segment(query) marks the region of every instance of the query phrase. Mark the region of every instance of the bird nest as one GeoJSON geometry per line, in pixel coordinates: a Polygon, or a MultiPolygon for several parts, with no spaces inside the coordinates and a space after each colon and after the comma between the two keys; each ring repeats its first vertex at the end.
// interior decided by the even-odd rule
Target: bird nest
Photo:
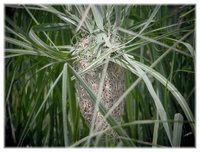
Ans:
{"type": "MultiPolygon", "coordinates": [[[[107,110],[111,109],[111,108],[123,93],[124,91],[124,73],[122,68],[118,65],[112,62],[109,62],[105,77],[104,82],[103,90],[101,96],[101,102],[107,110]]],[[[78,101],[80,108],[82,114],[90,127],[93,116],[95,108],[93,102],[90,100],[92,100],[86,90],[82,87],[78,81],[76,81],[76,97],[78,101]]],[[[88,71],[81,76],[84,81],[88,84],[95,94],[96,96],[98,93],[101,79],[103,70],[103,66],[102,65],[100,66],[92,69],[88,71]]],[[[76,61],[74,65],[77,72],[79,72],[83,70],[90,65],[93,60],[93,56],[79,56],[79,60],[76,61]]],[[[94,127],[96,131],[101,131],[110,128],[109,124],[107,123],[100,111],[97,111],[94,127]]],[[[120,122],[123,112],[124,106],[124,102],[122,102],[113,110],[112,114],[111,114],[116,121],[120,122]]],[[[78,47],[79,47],[86,49],[89,45],[91,38],[87,36],[87,39],[83,39],[78,45],[78,47]]],[[[106,134],[114,134],[111,130],[107,130],[106,134]]],[[[91,43],[95,43],[95,40],[91,40],[94,41],[91,43]]]]}

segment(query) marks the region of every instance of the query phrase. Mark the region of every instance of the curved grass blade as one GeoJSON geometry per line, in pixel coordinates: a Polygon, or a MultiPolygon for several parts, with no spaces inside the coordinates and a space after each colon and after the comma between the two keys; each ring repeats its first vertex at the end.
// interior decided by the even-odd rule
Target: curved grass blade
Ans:
{"type": "Polygon", "coordinates": [[[160,9],[160,5],[156,5],[158,6],[155,6],[155,8],[151,15],[148,19],[141,31],[140,30],[139,35],[146,29],[153,20],[153,19],[159,10],[160,9]]]}
{"type": "Polygon", "coordinates": [[[167,39],[169,39],[182,44],[187,48],[193,58],[195,57],[195,51],[193,47],[192,48],[191,44],[178,40],[170,38],[167,39]]]}
{"type": "MultiPolygon", "coordinates": [[[[134,64],[138,65],[141,68],[150,74],[166,87],[167,87],[167,88],[172,94],[176,99],[178,103],[181,107],[185,114],[185,115],[190,122],[194,122],[194,118],[192,113],[185,99],[184,98],[174,85],[170,82],[163,76],[159,73],[150,67],[145,65],[144,64],[137,61],[134,61],[134,64]]],[[[190,123],[191,129],[192,127],[193,132],[195,131],[195,127],[194,123],[190,123]]]]}
{"type": "Polygon", "coordinates": [[[68,23],[70,23],[76,26],[77,26],[77,23],[73,20],[67,17],[66,16],[65,14],[59,11],[53,7],[49,5],[39,5],[42,9],[44,11],[50,12],[54,14],[58,17],[64,21],[68,23]]]}
{"type": "MultiPolygon", "coordinates": [[[[29,10],[29,9],[26,8],[26,6],[24,6],[25,9],[28,13],[34,22],[38,25],[39,25],[39,23],[34,16],[29,10]]],[[[54,48],[58,51],[59,51],[53,42],[47,34],[43,31],[43,33],[49,41],[50,43],[51,44],[52,44],[54,48]]],[[[37,26],[36,25],[36,27],[37,27],[37,26]]]]}
{"type": "MultiPolygon", "coordinates": [[[[192,113],[185,99],[184,98],[174,85],[170,82],[164,77],[159,73],[150,67],[147,66],[137,61],[134,61],[135,65],[136,64],[148,73],[152,75],[153,76],[170,91],[177,101],[179,105],[180,105],[184,112],[187,118],[190,123],[191,129],[192,127],[193,132],[195,132],[194,118],[192,113]]],[[[123,95],[126,96],[125,93],[128,94],[135,86],[132,85],[123,95]]],[[[137,78],[137,83],[136,85],[140,82],[141,78],[139,78],[138,80],[137,78]]],[[[127,66],[122,66],[125,68],[127,68],[127,66]]],[[[138,75],[136,71],[135,72],[135,74],[138,75]]],[[[109,110],[109,113],[113,111],[109,110]]],[[[118,105],[120,103],[119,101],[118,105]]],[[[112,106],[111,110],[113,108],[112,106]]],[[[133,70],[134,72],[134,69],[132,69],[133,70]]],[[[118,63],[117,61],[116,63],[118,63]]]]}
{"type": "Polygon", "coordinates": [[[43,41],[37,36],[34,30],[34,27],[41,26],[39,25],[35,25],[37,26],[33,26],[29,32],[29,35],[34,44],[40,48],[40,50],[39,51],[44,54],[48,57],[52,58],[56,60],[63,60],[70,54],[66,53],[59,52],[56,50],[54,50],[50,47],[43,41]]]}
{"type": "MultiPolygon", "coordinates": [[[[118,30],[125,33],[136,36],[144,40],[154,43],[169,49],[170,48],[172,48],[170,46],[154,39],[150,38],[134,32],[132,31],[127,30],[120,27],[119,26],[118,30]]],[[[189,57],[193,57],[191,55],[187,53],[173,47],[172,50],[176,51],[176,52],[180,53],[189,57]]]]}
{"type": "MultiPolygon", "coordinates": [[[[157,13],[160,8],[159,4],[158,7],[157,5],[151,15],[146,22],[145,22],[143,27],[138,34],[135,34],[135,35],[132,39],[125,43],[126,44],[130,43],[131,42],[135,39],[140,36],[143,31],[148,27],[151,22],[153,22],[153,19],[157,13]]],[[[121,30],[121,28],[119,27],[116,29],[121,30]]]]}
{"type": "Polygon", "coordinates": [[[33,50],[33,46],[32,48],[31,44],[29,44],[20,40],[14,39],[15,38],[5,37],[5,41],[9,43],[20,47],[23,48],[30,50],[33,50]]]}
{"type": "Polygon", "coordinates": [[[22,36],[22,33],[19,33],[10,28],[11,27],[5,26],[6,32],[12,33],[13,34],[17,37],[19,37],[19,38],[27,43],[31,44],[26,38],[23,34],[22,36]]]}
{"type": "MultiPolygon", "coordinates": [[[[107,115],[112,113],[112,112],[121,102],[139,83],[142,79],[143,78],[138,78],[123,94],[118,100],[117,102],[116,100],[116,104],[112,106],[112,107],[107,113],[105,117],[107,117],[107,115]]],[[[156,66],[166,55],[170,53],[172,48],[177,46],[175,45],[178,45],[178,42],[175,43],[175,44],[159,57],[150,67],[152,68],[156,66]]],[[[113,57],[112,60],[112,62],[114,62],[125,68],[127,68],[127,63],[124,64],[124,63],[117,59],[113,59],[116,57],[113,57]]],[[[190,32],[189,32],[186,34],[180,39],[181,41],[188,37],[192,32],[191,30],[190,32]]],[[[168,82],[168,86],[169,85],[172,83],[168,82]]],[[[166,86],[167,83],[166,83],[162,84],[166,86]]],[[[121,55],[125,54],[123,53],[119,54],[121,55]]],[[[105,62],[101,63],[102,64],[105,62]]],[[[137,74],[136,71],[135,73],[137,74]]],[[[194,121],[189,121],[192,122],[194,121]]],[[[148,73],[147,71],[146,73],[148,73]]],[[[167,82],[167,80],[165,81],[167,82]]]]}
{"type": "MultiPolygon", "coordinates": [[[[131,67],[135,68],[138,73],[138,74],[144,81],[153,99],[157,109],[159,115],[162,121],[164,121],[168,120],[167,117],[166,111],[165,110],[162,104],[162,103],[156,94],[154,89],[149,79],[144,71],[138,66],[134,63],[134,60],[132,60],[128,57],[129,56],[125,54],[123,55],[126,60],[130,65],[131,67]]],[[[172,145],[171,135],[168,123],[163,123],[163,125],[167,134],[169,140],[172,145]]]]}

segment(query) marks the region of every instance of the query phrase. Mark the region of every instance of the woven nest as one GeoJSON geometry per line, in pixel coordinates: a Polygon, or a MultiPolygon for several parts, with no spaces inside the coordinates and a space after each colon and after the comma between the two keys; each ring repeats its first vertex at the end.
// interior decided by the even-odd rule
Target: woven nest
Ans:
{"type": "MultiPolygon", "coordinates": [[[[118,65],[112,62],[109,62],[104,82],[103,91],[101,95],[101,102],[108,111],[124,92],[124,78],[123,69],[118,65]]],[[[76,82],[76,97],[79,103],[80,109],[83,116],[87,122],[90,128],[94,112],[94,105],[91,100],[92,100],[87,92],[79,83],[80,82],[76,82]]],[[[96,95],[98,94],[98,91],[102,75],[103,67],[104,66],[99,66],[98,68],[90,70],[83,75],[82,76],[83,80],[88,84],[96,95]]],[[[97,111],[97,115],[95,121],[95,125],[94,127],[96,131],[101,131],[110,127],[109,125],[104,119],[102,115],[99,111],[97,111]]],[[[92,58],[88,57],[83,57],[79,59],[81,60],[76,61],[74,65],[76,70],[79,72],[86,68],[92,61],[92,58]]],[[[112,115],[116,121],[120,122],[123,112],[124,106],[124,102],[122,102],[113,110],[112,115]]],[[[107,135],[111,135],[111,136],[115,134],[110,128],[106,133],[107,135]]]]}

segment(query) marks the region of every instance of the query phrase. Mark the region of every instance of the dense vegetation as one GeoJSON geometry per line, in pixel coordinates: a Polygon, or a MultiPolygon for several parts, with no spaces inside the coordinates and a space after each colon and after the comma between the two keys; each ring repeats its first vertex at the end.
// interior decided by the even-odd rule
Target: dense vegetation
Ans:
{"type": "MultiPolygon", "coordinates": [[[[46,146],[53,147],[57,146],[86,147],[94,147],[98,146],[109,147],[140,147],[153,146],[157,147],[186,146],[195,146],[195,6],[189,5],[96,5],[5,5],[5,146],[46,146]],[[108,112],[102,103],[96,104],[102,98],[94,93],[89,84],[84,81],[81,76],[84,72],[103,66],[106,71],[106,65],[112,62],[123,68],[125,78],[124,82],[125,88],[123,93],[113,106],[117,106],[121,102],[125,102],[123,117],[121,122],[114,119],[108,112]],[[117,136],[115,141],[105,135],[105,130],[96,132],[88,126],[80,111],[79,105],[76,96],[75,81],[80,83],[91,98],[92,103],[96,105],[100,111],[106,118],[107,123],[112,127],[117,136]],[[74,62],[86,54],[95,58],[84,70],[77,72],[74,67],[74,62]],[[80,44],[88,35],[98,39],[92,52],[80,44]]],[[[90,46],[92,42],[88,41],[86,45],[90,46]]]]}

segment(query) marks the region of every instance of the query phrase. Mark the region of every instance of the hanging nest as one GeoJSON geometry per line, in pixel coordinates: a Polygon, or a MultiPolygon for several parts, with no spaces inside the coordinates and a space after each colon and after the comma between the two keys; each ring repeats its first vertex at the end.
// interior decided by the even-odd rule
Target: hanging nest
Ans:
{"type": "MultiPolygon", "coordinates": [[[[106,74],[105,76],[103,90],[101,96],[101,102],[108,111],[124,92],[124,76],[123,69],[118,65],[112,62],[109,62],[106,74]]],[[[95,107],[91,100],[92,100],[87,92],[81,85],[77,80],[76,83],[76,97],[80,107],[81,112],[83,116],[87,122],[90,128],[94,112],[95,107]]],[[[103,69],[103,65],[91,70],[82,75],[82,79],[89,85],[95,94],[97,96],[100,83],[102,76],[103,69]]],[[[81,71],[87,67],[89,65],[90,65],[94,58],[92,55],[92,52],[89,54],[86,53],[79,55],[79,59],[74,63],[75,68],[77,72],[81,71]]],[[[103,115],[98,111],[97,110],[97,115],[95,121],[94,129],[97,131],[101,131],[105,129],[110,127],[108,123],[104,120],[103,115]]],[[[123,101],[113,110],[112,115],[116,121],[120,122],[123,112],[124,107],[124,103],[123,101]]],[[[95,45],[95,39],[88,36],[84,39],[78,44],[78,48],[85,50],[90,51],[86,49],[93,43],[92,45],[95,45]],[[91,39],[93,41],[90,43],[91,39]]],[[[108,135],[115,136],[115,133],[110,129],[105,133],[108,135]]]]}

